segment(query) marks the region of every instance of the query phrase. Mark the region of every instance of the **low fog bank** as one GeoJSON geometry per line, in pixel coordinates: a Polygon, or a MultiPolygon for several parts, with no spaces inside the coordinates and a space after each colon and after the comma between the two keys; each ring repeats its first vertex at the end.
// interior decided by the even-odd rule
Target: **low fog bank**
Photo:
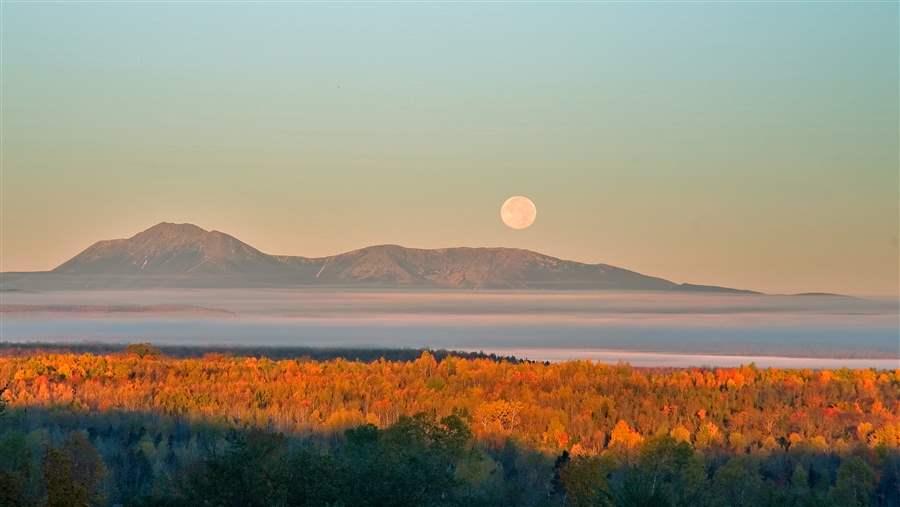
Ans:
{"type": "Polygon", "coordinates": [[[457,314],[538,314],[557,313],[594,315],[643,313],[652,314],[715,314],[766,313],[891,314],[898,315],[898,300],[885,298],[861,298],[827,295],[811,295],[795,296],[621,291],[444,291],[410,290],[340,290],[312,289],[186,289],[115,291],[92,290],[88,291],[17,292],[0,293],[1,305],[102,305],[169,306],[201,307],[242,314],[294,317],[310,317],[332,315],[346,316],[348,312],[368,314],[448,313],[457,314]]]}
{"type": "Polygon", "coordinates": [[[475,352],[504,357],[510,356],[529,360],[554,362],[572,360],[589,360],[610,363],[624,362],[637,367],[668,367],[677,368],[700,367],[737,367],[753,363],[759,368],[810,369],[866,368],[893,369],[900,367],[898,359],[804,357],[756,355],[694,354],[680,354],[587,349],[531,349],[511,348],[468,349],[467,352],[475,352]]]}
{"type": "MultiPolygon", "coordinates": [[[[150,341],[163,344],[212,345],[383,347],[419,347],[498,350],[535,349],[570,357],[590,357],[589,351],[614,351],[701,355],[778,356],[824,358],[875,358],[895,361],[899,358],[897,301],[823,296],[789,296],[682,294],[642,292],[531,292],[347,291],[307,289],[232,290],[183,290],[18,292],[0,294],[0,339],[5,341],[120,342],[150,341]]],[[[673,357],[661,357],[659,361],[678,361],[673,357]]]]}

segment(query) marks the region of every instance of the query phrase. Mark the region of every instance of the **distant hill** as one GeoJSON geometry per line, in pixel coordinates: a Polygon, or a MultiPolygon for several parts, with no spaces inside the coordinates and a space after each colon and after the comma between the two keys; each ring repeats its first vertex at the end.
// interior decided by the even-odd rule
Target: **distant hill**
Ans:
{"type": "Polygon", "coordinates": [[[160,223],[129,238],[99,241],[50,272],[22,273],[3,273],[0,286],[4,290],[43,290],[59,288],[236,287],[344,286],[355,287],[402,287],[479,289],[630,290],[751,293],[755,292],[713,286],[682,284],[605,264],[588,264],[564,260],[527,250],[508,248],[468,248],[416,249],[393,245],[378,245],[327,257],[314,258],[268,255],[225,233],[205,230],[193,224],[160,223]]]}
{"type": "Polygon", "coordinates": [[[66,274],[160,274],[165,275],[195,273],[199,274],[276,272],[284,267],[284,263],[272,256],[265,254],[229,235],[216,231],[207,231],[193,224],[160,223],[129,238],[99,241],[71,259],[54,269],[53,273],[66,274]]]}

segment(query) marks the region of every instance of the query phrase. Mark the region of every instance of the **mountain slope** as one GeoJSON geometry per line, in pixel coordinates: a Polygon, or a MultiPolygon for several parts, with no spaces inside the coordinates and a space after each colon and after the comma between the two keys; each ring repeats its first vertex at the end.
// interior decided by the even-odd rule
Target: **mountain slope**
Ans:
{"type": "Polygon", "coordinates": [[[395,245],[379,245],[321,259],[284,258],[285,262],[318,266],[317,279],[323,283],[366,283],[380,285],[405,285],[459,288],[477,288],[512,289],[542,288],[569,289],[575,288],[667,290],[677,288],[675,283],[603,264],[591,265],[562,260],[526,250],[506,248],[450,248],[430,250],[407,248],[395,245]]]}
{"type": "Polygon", "coordinates": [[[126,239],[100,241],[53,270],[54,273],[69,274],[145,274],[224,273],[258,273],[275,272],[283,268],[283,264],[273,257],[263,253],[229,235],[216,231],[207,231],[195,225],[186,224],[161,223],[126,239]]]}
{"type": "Polygon", "coordinates": [[[314,258],[268,255],[229,235],[216,231],[208,231],[191,224],[160,223],[129,238],[99,241],[49,273],[4,273],[0,285],[3,290],[42,288],[245,287],[282,287],[315,285],[340,286],[448,288],[476,289],[635,290],[749,292],[719,287],[681,284],[604,264],[588,264],[564,260],[527,250],[508,248],[468,248],[418,249],[392,245],[378,245],[327,257],[314,258]]]}

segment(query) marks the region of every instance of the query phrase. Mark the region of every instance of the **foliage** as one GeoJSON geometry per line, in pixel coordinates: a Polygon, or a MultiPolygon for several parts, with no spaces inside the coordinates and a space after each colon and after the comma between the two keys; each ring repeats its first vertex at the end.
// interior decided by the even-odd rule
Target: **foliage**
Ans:
{"type": "Polygon", "coordinates": [[[129,354],[44,354],[0,356],[0,385],[8,381],[8,411],[0,420],[0,505],[285,505],[352,506],[383,505],[671,506],[768,505],[810,506],[869,505],[897,506],[900,489],[900,454],[897,449],[900,372],[867,370],[759,370],[755,368],[659,370],[579,362],[541,364],[423,355],[414,361],[279,360],[226,356],[183,358],[129,354]]]}
{"type": "Polygon", "coordinates": [[[900,448],[900,370],[762,370],[754,368],[659,370],[604,365],[581,361],[551,364],[501,362],[485,359],[464,359],[450,356],[438,361],[427,352],[415,361],[275,360],[251,357],[213,356],[198,358],[155,357],[151,362],[136,355],[46,354],[0,357],[0,381],[10,379],[5,397],[12,406],[71,406],[90,411],[121,410],[224,420],[296,434],[315,432],[336,433],[367,422],[385,428],[412,414],[426,411],[439,418],[462,413],[478,440],[501,445],[508,437],[545,453],[576,449],[585,454],[599,454],[609,449],[632,450],[661,431],[702,450],[762,454],[778,449],[801,448],[845,451],[858,446],[900,448]]]}
{"type": "Polygon", "coordinates": [[[88,507],[94,505],[104,505],[104,496],[100,486],[106,472],[104,463],[97,451],[82,432],[71,432],[61,447],[48,447],[43,462],[43,474],[46,487],[46,506],[51,507],[88,507]]]}

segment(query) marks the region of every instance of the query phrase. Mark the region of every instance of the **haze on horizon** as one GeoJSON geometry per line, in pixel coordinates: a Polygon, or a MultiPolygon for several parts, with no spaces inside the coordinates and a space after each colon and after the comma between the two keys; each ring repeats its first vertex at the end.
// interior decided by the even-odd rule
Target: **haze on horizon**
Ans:
{"type": "Polygon", "coordinates": [[[898,225],[900,200],[898,104],[898,7],[897,3],[761,4],[370,5],[232,4],[216,6],[165,4],[32,4],[3,2],[0,19],[2,33],[0,183],[0,271],[50,270],[99,239],[127,237],[160,221],[187,222],[229,233],[268,253],[324,257],[374,244],[399,244],[411,247],[514,246],[580,262],[602,262],[678,281],[778,292],[816,291],[898,296],[898,225]],[[540,209],[540,220],[524,231],[509,230],[496,216],[501,202],[517,193],[531,197],[540,209]]]}

